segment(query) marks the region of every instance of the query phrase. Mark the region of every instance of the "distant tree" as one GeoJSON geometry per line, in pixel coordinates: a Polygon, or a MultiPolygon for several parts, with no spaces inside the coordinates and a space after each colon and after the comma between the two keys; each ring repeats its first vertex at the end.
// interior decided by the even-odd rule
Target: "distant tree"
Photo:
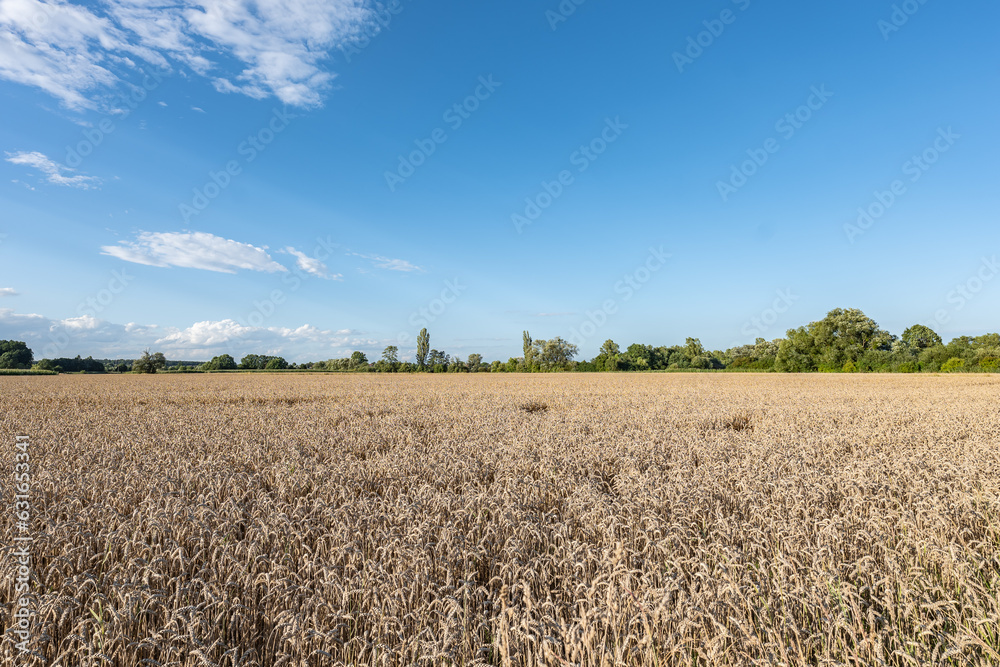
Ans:
{"type": "Polygon", "coordinates": [[[269,358],[264,367],[265,370],[282,370],[288,368],[288,362],[284,358],[280,357],[273,357],[269,358]]]}
{"type": "Polygon", "coordinates": [[[383,360],[390,364],[398,364],[398,346],[390,345],[385,348],[383,352],[382,359],[383,360]]]}
{"type": "Polygon", "coordinates": [[[696,338],[689,338],[686,338],[684,349],[687,356],[690,361],[698,357],[706,356],[704,348],[700,340],[696,338]]]}
{"type": "Polygon", "coordinates": [[[926,348],[942,345],[943,341],[939,335],[927,326],[919,324],[917,324],[905,329],[900,339],[918,352],[926,348]]]}
{"type": "Polygon", "coordinates": [[[467,361],[466,365],[469,372],[479,372],[482,365],[483,361],[482,355],[478,354],[470,354],[467,361]]]}
{"type": "Polygon", "coordinates": [[[166,361],[164,355],[159,352],[150,355],[148,347],[143,353],[141,357],[133,362],[132,367],[133,371],[140,373],[155,374],[158,370],[162,370],[166,365],[166,361]]]}
{"type": "Polygon", "coordinates": [[[255,354],[246,354],[241,360],[239,366],[240,369],[251,370],[258,370],[263,369],[269,359],[261,355],[255,354]]]}
{"type": "Polygon", "coordinates": [[[538,365],[540,369],[548,371],[566,370],[570,368],[572,360],[578,352],[578,347],[559,337],[549,340],[536,340],[532,341],[533,353],[533,365],[538,365]]]}
{"type": "Polygon", "coordinates": [[[523,333],[523,345],[524,363],[527,371],[532,371],[534,366],[535,347],[534,342],[528,331],[526,329],[523,333]]]}
{"type": "Polygon", "coordinates": [[[119,363],[116,367],[116,371],[120,373],[125,373],[130,371],[131,367],[126,363],[119,363]]]}
{"type": "Polygon", "coordinates": [[[435,366],[442,366],[446,368],[450,360],[449,356],[445,352],[432,349],[429,354],[427,360],[427,364],[433,368],[435,368],[434,372],[444,372],[436,370],[435,366]]]}
{"type": "Polygon", "coordinates": [[[350,367],[355,370],[364,368],[367,369],[368,365],[368,360],[365,354],[359,351],[352,352],[350,359],[350,367]]]}
{"type": "Polygon", "coordinates": [[[427,365],[427,359],[429,352],[429,342],[430,338],[426,328],[423,328],[419,333],[417,339],[416,361],[419,369],[423,370],[427,365]]]}
{"type": "Polygon", "coordinates": [[[30,369],[33,363],[33,355],[32,351],[25,342],[21,341],[7,340],[0,340],[0,369],[30,369]]]}
{"type": "MultiPolygon", "coordinates": [[[[205,363],[200,366],[201,370],[211,371],[218,370],[233,370],[237,368],[237,364],[232,356],[228,354],[224,354],[212,358],[211,361],[205,363]]],[[[184,370],[181,366],[178,370],[184,370]]]]}
{"type": "Polygon", "coordinates": [[[490,372],[505,372],[506,368],[504,363],[498,360],[494,360],[490,366],[490,372]]]}
{"type": "Polygon", "coordinates": [[[612,340],[608,339],[602,345],[597,356],[593,359],[594,370],[603,371],[618,371],[621,358],[621,354],[619,346],[612,340]]]}

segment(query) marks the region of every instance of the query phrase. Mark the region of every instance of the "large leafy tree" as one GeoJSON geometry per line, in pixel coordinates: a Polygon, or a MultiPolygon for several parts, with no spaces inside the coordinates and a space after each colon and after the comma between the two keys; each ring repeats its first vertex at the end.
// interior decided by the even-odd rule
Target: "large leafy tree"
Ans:
{"type": "Polygon", "coordinates": [[[166,364],[166,360],[163,354],[159,352],[151,354],[147,348],[140,358],[134,361],[132,365],[132,371],[140,373],[154,374],[159,370],[165,368],[166,364]]]}
{"type": "Polygon", "coordinates": [[[30,368],[33,362],[33,354],[31,349],[27,347],[26,342],[10,340],[0,340],[0,369],[26,369],[30,368]]]}
{"type": "Polygon", "coordinates": [[[467,367],[470,372],[478,372],[483,361],[482,355],[474,353],[469,355],[467,363],[467,367]]]}
{"type": "Polygon", "coordinates": [[[920,324],[916,324],[906,329],[901,336],[901,340],[912,348],[918,351],[931,347],[939,346],[943,344],[943,340],[938,334],[928,327],[920,324]]]}
{"type": "Polygon", "coordinates": [[[533,348],[532,358],[539,366],[543,370],[547,371],[568,369],[572,360],[578,352],[578,347],[559,337],[548,340],[534,340],[532,344],[533,348]]]}
{"type": "Polygon", "coordinates": [[[850,362],[853,366],[865,354],[890,350],[894,340],[893,336],[879,327],[877,323],[858,309],[843,309],[837,308],[829,312],[823,319],[789,331],[786,338],[779,345],[775,368],[780,371],[801,372],[819,369],[838,370],[850,362]]]}

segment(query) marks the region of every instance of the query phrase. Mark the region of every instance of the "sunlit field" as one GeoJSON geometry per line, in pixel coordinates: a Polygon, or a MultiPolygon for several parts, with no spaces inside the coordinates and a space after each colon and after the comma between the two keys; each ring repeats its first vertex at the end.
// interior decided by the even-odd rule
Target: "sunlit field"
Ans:
{"type": "MultiPolygon", "coordinates": [[[[658,374],[518,375],[481,374],[417,375],[205,375],[0,377],[0,472],[3,497],[2,544],[11,545],[16,532],[12,493],[17,434],[30,437],[33,623],[30,658],[20,657],[9,632],[0,645],[0,662],[40,665],[751,665],[1000,665],[1000,376],[658,374]]],[[[17,564],[7,549],[0,572],[0,622],[12,628],[17,564]]]]}

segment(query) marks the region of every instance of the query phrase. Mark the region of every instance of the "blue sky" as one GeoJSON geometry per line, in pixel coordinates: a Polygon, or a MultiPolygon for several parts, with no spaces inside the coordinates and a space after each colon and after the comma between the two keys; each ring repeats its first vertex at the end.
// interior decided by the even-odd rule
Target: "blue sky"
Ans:
{"type": "Polygon", "coordinates": [[[374,358],[393,343],[409,358],[420,326],[428,326],[432,347],[463,357],[475,351],[490,359],[519,355],[522,329],[538,338],[569,337],[589,359],[604,341],[674,344],[694,335],[714,349],[775,337],[836,307],[859,307],[895,334],[917,322],[928,323],[946,338],[998,330],[1000,235],[997,231],[1000,53],[995,34],[1000,8],[995,3],[883,2],[802,3],[717,0],[703,3],[513,2],[504,3],[271,0],[159,5],[143,0],[73,3],[4,0],[0,10],[0,337],[27,340],[37,356],[135,357],[146,346],[179,360],[264,351],[300,361],[341,357],[358,348],[374,358]]]}

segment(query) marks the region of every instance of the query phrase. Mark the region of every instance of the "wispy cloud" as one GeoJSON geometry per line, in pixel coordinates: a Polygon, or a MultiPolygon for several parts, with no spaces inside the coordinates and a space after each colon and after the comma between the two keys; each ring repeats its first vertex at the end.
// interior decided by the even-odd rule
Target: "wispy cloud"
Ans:
{"type": "Polygon", "coordinates": [[[5,160],[13,164],[30,167],[42,172],[48,182],[56,185],[86,189],[96,188],[101,182],[100,178],[79,174],[71,175],[75,170],[55,162],[42,153],[35,151],[30,152],[20,151],[13,153],[7,152],[5,160]]]}
{"type": "Polygon", "coordinates": [[[130,262],[152,266],[192,268],[228,273],[234,273],[239,269],[268,272],[282,272],[288,269],[273,260],[263,248],[201,232],[141,232],[135,241],[120,241],[118,245],[102,246],[102,253],[130,262]]]}
{"type": "Polygon", "coordinates": [[[217,3],[187,0],[164,4],[140,0],[109,0],[92,6],[56,0],[5,0],[0,3],[0,78],[43,89],[71,109],[99,108],[101,98],[141,74],[142,62],[164,68],[177,63],[211,80],[217,91],[241,93],[258,99],[273,96],[290,105],[313,106],[322,103],[321,95],[335,75],[322,68],[331,50],[357,40],[374,16],[366,0],[229,0],[217,3]],[[213,59],[238,61],[237,68],[228,68],[213,59]]]}
{"type": "Polygon", "coordinates": [[[207,113],[201,108],[196,106],[192,106],[191,108],[192,110],[202,114],[207,113]]]}
{"type": "Polygon", "coordinates": [[[377,255],[364,254],[355,252],[351,254],[371,261],[375,267],[388,270],[405,272],[424,271],[421,267],[415,265],[406,260],[400,259],[393,259],[377,255]]]}
{"type": "Polygon", "coordinates": [[[321,261],[291,247],[285,247],[284,252],[295,257],[298,268],[310,274],[324,279],[337,280],[342,280],[342,274],[331,274],[326,264],[321,261]]]}
{"type": "Polygon", "coordinates": [[[17,296],[18,292],[13,288],[0,288],[0,297],[6,297],[17,296]]]}

